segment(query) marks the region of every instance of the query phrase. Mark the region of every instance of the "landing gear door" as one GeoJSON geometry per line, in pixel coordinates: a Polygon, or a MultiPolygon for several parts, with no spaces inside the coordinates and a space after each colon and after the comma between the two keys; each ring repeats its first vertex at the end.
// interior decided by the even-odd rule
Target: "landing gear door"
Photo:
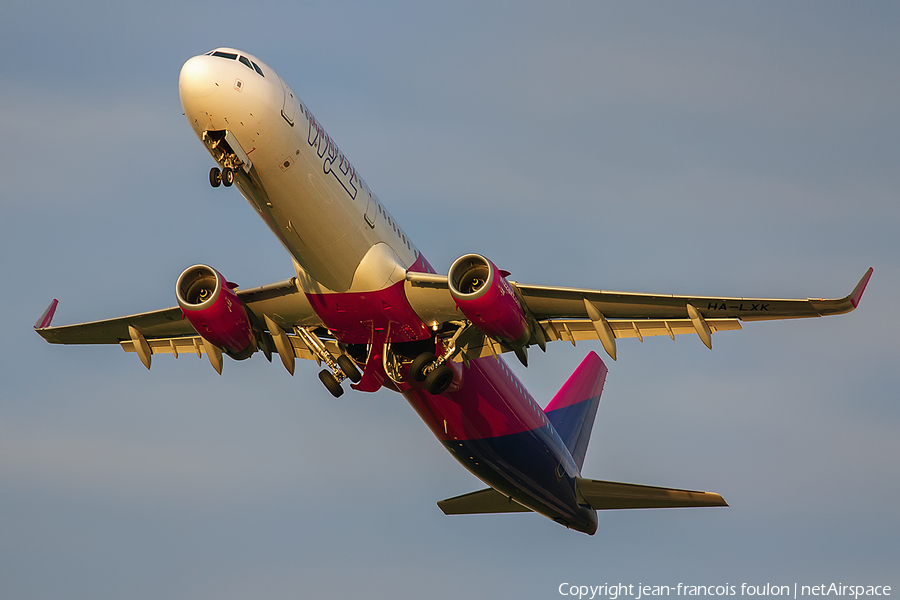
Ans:
{"type": "Polygon", "coordinates": [[[368,225],[372,228],[376,227],[375,226],[377,208],[376,206],[377,202],[370,191],[367,189],[368,200],[367,201],[367,207],[365,215],[365,219],[368,225]]]}
{"type": "Polygon", "coordinates": [[[283,82],[282,82],[284,94],[282,113],[283,118],[293,127],[295,123],[296,110],[297,106],[297,101],[291,89],[283,82]]]}

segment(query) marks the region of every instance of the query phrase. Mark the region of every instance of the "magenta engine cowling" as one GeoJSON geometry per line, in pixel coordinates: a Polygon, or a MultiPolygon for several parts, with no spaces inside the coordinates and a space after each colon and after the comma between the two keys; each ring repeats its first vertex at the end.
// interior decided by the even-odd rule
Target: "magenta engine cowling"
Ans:
{"type": "Polygon", "coordinates": [[[225,278],[217,270],[205,265],[195,265],[185,270],[179,277],[176,284],[176,298],[184,316],[204,339],[221,348],[231,357],[239,360],[250,356],[256,349],[252,326],[243,304],[225,278]]]}
{"type": "Polygon", "coordinates": [[[482,332],[490,337],[499,339],[514,347],[524,346],[530,338],[530,332],[525,314],[511,286],[501,271],[489,260],[481,255],[470,254],[458,258],[451,266],[448,277],[450,292],[463,314],[482,332]]]}

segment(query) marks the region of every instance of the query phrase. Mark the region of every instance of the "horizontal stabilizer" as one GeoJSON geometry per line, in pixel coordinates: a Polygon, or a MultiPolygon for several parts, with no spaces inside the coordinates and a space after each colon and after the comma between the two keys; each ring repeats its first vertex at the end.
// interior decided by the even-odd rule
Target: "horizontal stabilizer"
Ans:
{"type": "Polygon", "coordinates": [[[440,501],[436,503],[445,515],[470,514],[507,513],[522,512],[531,512],[531,510],[492,488],[477,491],[440,501]]]}
{"type": "Polygon", "coordinates": [[[728,506],[722,496],[716,493],[668,488],[576,478],[576,490],[579,503],[587,505],[596,510],[629,509],[660,508],[701,507],[728,506]]]}

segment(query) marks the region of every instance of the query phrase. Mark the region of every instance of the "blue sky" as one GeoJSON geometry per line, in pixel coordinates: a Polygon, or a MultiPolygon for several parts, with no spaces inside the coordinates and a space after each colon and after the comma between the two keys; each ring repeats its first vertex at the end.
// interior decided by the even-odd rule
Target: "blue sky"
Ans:
{"type": "MultiPolygon", "coordinates": [[[[28,3],[15,0],[3,6],[0,79],[0,267],[7,290],[0,298],[0,594],[5,598],[294,598],[301,597],[554,598],[560,583],[739,584],[885,584],[899,587],[900,327],[892,298],[900,297],[900,142],[900,10],[891,3],[451,3],[438,8],[420,3],[28,3]],[[246,288],[291,276],[290,259],[236,190],[211,190],[205,176],[212,162],[181,116],[176,77],[184,60],[222,44],[259,55],[290,83],[439,271],[468,251],[483,253],[521,282],[665,293],[789,297],[844,296],[871,264],[876,270],[859,311],[837,318],[757,324],[715,336],[713,353],[692,337],[623,341],[609,375],[584,470],[590,477],[721,492],[730,509],[604,513],[596,537],[573,533],[533,514],[445,518],[434,502],[481,487],[439,445],[401,397],[386,392],[329,397],[311,364],[300,365],[294,377],[262,359],[226,363],[223,377],[194,357],[158,357],[150,371],[116,347],[50,347],[30,330],[49,300],[59,298],[58,324],[91,320],[174,305],[174,279],[188,265],[207,262],[246,288]]],[[[544,405],[596,344],[554,345],[518,373],[544,405]]]]}

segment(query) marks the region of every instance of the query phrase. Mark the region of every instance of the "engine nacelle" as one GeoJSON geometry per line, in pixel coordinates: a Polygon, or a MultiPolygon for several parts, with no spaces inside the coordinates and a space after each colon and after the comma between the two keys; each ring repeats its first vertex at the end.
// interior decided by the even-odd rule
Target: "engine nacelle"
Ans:
{"type": "Polygon", "coordinates": [[[221,348],[231,357],[239,360],[249,357],[256,349],[256,344],[251,323],[243,304],[224,277],[217,270],[205,265],[195,265],[185,270],[179,277],[176,284],[176,297],[183,314],[201,337],[221,348]]]}
{"type": "Polygon", "coordinates": [[[463,314],[483,333],[493,338],[497,338],[515,348],[524,346],[530,339],[530,331],[525,313],[508,281],[505,277],[508,273],[502,272],[489,260],[481,255],[469,254],[459,258],[451,265],[448,276],[450,292],[463,314]]]}

